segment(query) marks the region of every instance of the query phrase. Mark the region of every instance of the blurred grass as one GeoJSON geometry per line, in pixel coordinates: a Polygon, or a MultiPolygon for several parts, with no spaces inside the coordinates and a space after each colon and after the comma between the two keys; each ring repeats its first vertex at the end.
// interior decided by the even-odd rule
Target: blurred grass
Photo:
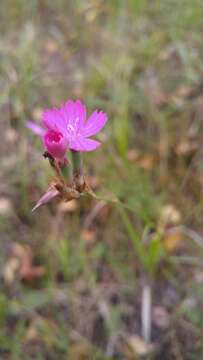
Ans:
{"type": "MultiPolygon", "coordinates": [[[[203,48],[201,36],[202,28],[203,4],[201,0],[164,1],[130,0],[93,1],[37,0],[30,1],[18,0],[1,1],[0,23],[1,36],[0,49],[0,100],[1,114],[0,127],[2,138],[0,149],[2,161],[0,193],[1,266],[2,278],[14,243],[30,246],[37,264],[42,264],[46,275],[36,281],[24,283],[14,271],[12,283],[3,282],[1,286],[2,294],[0,298],[2,326],[0,330],[0,353],[7,359],[46,359],[69,358],[110,359],[105,351],[114,334],[127,327],[127,332],[139,331],[138,325],[126,327],[119,307],[110,306],[110,314],[104,321],[103,343],[92,339],[91,331],[76,317],[72,322],[67,316],[69,299],[59,307],[52,304],[53,300],[46,300],[46,288],[58,291],[61,287],[73,290],[77,303],[85,292],[90,293],[94,302],[94,295],[101,286],[127,285],[136,292],[139,304],[139,284],[144,270],[157,275],[157,284],[161,279],[172,281],[178,275],[176,292],[184,293],[186,298],[194,295],[191,289],[185,289],[183,279],[193,282],[203,270],[171,266],[167,261],[167,251],[163,257],[164,240],[168,235],[159,231],[161,215],[165,204],[172,204],[181,214],[181,222],[202,235],[202,152],[201,147],[202,125],[202,58],[203,48]],[[57,106],[68,98],[80,98],[87,103],[89,110],[100,108],[108,113],[109,123],[99,137],[103,142],[102,150],[84,156],[86,172],[96,191],[110,201],[94,216],[97,203],[89,199],[82,200],[75,210],[60,210],[59,204],[53,203],[34,214],[30,213],[32,206],[44,191],[51,172],[42,155],[42,143],[25,129],[25,120],[29,118],[40,121],[40,110],[49,106],[57,106]],[[74,336],[74,328],[91,341],[80,349],[74,336]],[[20,294],[24,300],[25,311],[14,314],[12,308],[20,294]],[[39,326],[34,331],[36,339],[27,339],[29,326],[40,315],[39,326]],[[125,205],[120,216],[116,208],[110,200],[116,196],[125,205]],[[93,219],[86,230],[87,217],[93,214],[93,219]],[[188,96],[196,89],[200,89],[197,96],[188,96]],[[34,305],[30,311],[29,296],[34,305]],[[8,201],[6,207],[2,205],[2,199],[8,201]],[[87,237],[88,231],[92,232],[92,238],[87,237]],[[150,243],[144,243],[146,237],[150,243]]],[[[177,255],[191,254],[197,257],[202,255],[201,246],[195,247],[193,241],[183,238],[177,245],[177,255]]],[[[191,315],[187,307],[184,313],[194,327],[203,326],[197,320],[200,313],[201,296],[195,292],[196,309],[191,315]]],[[[201,359],[202,349],[194,346],[187,358],[201,359]]],[[[80,312],[81,318],[90,316],[88,312],[80,312]]],[[[89,310],[92,317],[95,312],[94,307],[89,310]]],[[[90,319],[91,325],[98,322],[90,319]]]]}

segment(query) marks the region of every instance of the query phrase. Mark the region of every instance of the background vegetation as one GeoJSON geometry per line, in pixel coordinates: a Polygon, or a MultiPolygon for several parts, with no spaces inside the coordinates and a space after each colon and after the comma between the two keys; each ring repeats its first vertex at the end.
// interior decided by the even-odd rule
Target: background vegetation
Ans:
{"type": "Polygon", "coordinates": [[[153,0],[91,0],[56,0],[2,0],[0,15],[0,134],[1,171],[0,176],[0,277],[0,358],[12,360],[119,359],[182,359],[199,360],[203,358],[203,270],[202,266],[203,234],[202,222],[203,210],[202,136],[203,132],[203,50],[202,33],[203,0],[153,0]],[[39,121],[43,108],[59,105],[69,98],[82,99],[91,111],[97,107],[108,113],[109,122],[99,139],[104,143],[98,151],[84,156],[87,181],[102,200],[84,199],[67,203],[53,202],[32,214],[31,209],[45,189],[52,174],[47,161],[43,159],[41,142],[24,126],[27,119],[39,121]],[[143,340],[141,323],[142,291],[148,284],[152,292],[152,315],[151,342],[143,340]],[[116,197],[121,201],[118,207],[112,200],[116,197]]]}

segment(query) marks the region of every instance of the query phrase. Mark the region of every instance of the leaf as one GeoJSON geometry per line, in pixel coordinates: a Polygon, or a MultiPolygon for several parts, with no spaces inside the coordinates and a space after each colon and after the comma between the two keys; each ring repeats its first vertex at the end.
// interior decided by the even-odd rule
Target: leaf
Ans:
{"type": "Polygon", "coordinates": [[[29,292],[24,292],[21,298],[17,300],[13,300],[9,302],[9,309],[12,314],[18,314],[25,311],[31,312],[32,311],[47,305],[52,299],[51,293],[41,290],[36,290],[30,291],[29,289],[29,292]]]}
{"type": "Polygon", "coordinates": [[[24,293],[21,302],[21,306],[25,308],[27,310],[31,311],[46,305],[51,301],[51,297],[50,293],[43,291],[39,290],[35,290],[33,291],[29,291],[29,293],[24,293]]]}
{"type": "Polygon", "coordinates": [[[147,254],[148,263],[148,270],[152,272],[153,273],[157,267],[158,264],[165,254],[163,247],[160,236],[156,235],[156,237],[151,239],[150,243],[147,250],[148,256],[147,254]]]}
{"type": "Polygon", "coordinates": [[[141,240],[139,234],[137,234],[125,210],[122,206],[119,206],[117,207],[122,218],[123,222],[125,226],[129,237],[135,250],[135,251],[139,258],[141,262],[141,263],[145,264],[146,263],[145,258],[145,252],[143,247],[141,243],[141,240]]]}

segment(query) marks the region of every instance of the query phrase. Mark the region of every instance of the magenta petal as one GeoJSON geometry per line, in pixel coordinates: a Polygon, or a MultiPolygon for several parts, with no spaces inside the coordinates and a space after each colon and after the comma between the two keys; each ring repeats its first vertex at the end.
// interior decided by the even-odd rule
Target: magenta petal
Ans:
{"type": "Polygon", "coordinates": [[[68,127],[68,131],[70,128],[71,132],[76,132],[84,125],[86,118],[86,106],[79,100],[74,101],[72,100],[68,100],[60,109],[63,114],[64,118],[66,119],[66,123],[68,127]]]}
{"type": "Polygon", "coordinates": [[[90,117],[89,118],[84,127],[82,128],[81,133],[84,137],[87,137],[92,136],[98,133],[105,125],[108,119],[106,114],[101,111],[94,111],[90,117]]]}
{"type": "Polygon", "coordinates": [[[26,123],[26,127],[30,129],[36,134],[40,136],[43,136],[45,134],[45,130],[42,127],[31,121],[27,121],[26,123]]]}
{"type": "Polygon", "coordinates": [[[45,204],[58,195],[59,195],[59,191],[54,188],[49,188],[47,192],[39,199],[37,203],[32,210],[33,211],[34,211],[41,206],[45,204]]]}
{"type": "Polygon", "coordinates": [[[65,137],[59,132],[52,130],[48,130],[43,139],[44,141],[45,147],[46,147],[48,152],[55,158],[57,158],[63,160],[66,152],[68,148],[69,143],[67,138],[65,137]]]}
{"type": "Polygon", "coordinates": [[[101,143],[95,140],[78,137],[75,138],[75,139],[71,141],[69,146],[70,148],[71,149],[77,151],[86,152],[96,150],[101,144],[101,143]]]}
{"type": "Polygon", "coordinates": [[[62,115],[61,114],[60,110],[56,109],[48,109],[44,111],[42,115],[42,121],[44,125],[48,130],[52,130],[57,131],[64,133],[66,130],[66,124],[64,119],[62,115]]]}
{"type": "Polygon", "coordinates": [[[82,127],[84,124],[86,120],[86,107],[81,101],[77,100],[76,103],[78,115],[80,120],[79,123],[79,127],[82,127]]]}

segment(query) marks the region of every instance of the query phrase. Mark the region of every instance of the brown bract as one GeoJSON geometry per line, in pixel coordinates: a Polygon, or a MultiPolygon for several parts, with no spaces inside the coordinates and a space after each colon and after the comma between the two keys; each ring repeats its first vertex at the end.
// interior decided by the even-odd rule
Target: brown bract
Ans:
{"type": "MultiPolygon", "coordinates": [[[[33,209],[33,211],[50,201],[52,199],[56,197],[63,201],[68,202],[72,200],[78,199],[82,195],[88,194],[95,198],[95,195],[86,182],[81,168],[74,171],[72,179],[66,180],[63,175],[61,167],[61,164],[54,159],[50,153],[46,152],[42,155],[48,159],[51,166],[55,173],[55,177],[50,180],[49,186],[47,190],[43,196],[39,200],[33,209]]],[[[68,167],[68,164],[64,165],[68,167]]]]}

